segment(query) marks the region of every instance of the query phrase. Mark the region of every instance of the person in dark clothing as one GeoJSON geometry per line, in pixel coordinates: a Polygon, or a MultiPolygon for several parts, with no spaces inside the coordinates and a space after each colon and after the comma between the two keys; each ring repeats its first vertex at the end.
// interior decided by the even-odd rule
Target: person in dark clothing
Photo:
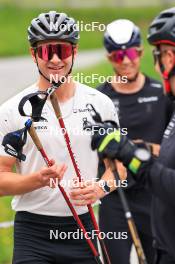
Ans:
{"type": "MultiPolygon", "coordinates": [[[[136,140],[141,139],[148,142],[151,142],[154,152],[159,152],[159,145],[162,139],[163,133],[170,119],[172,111],[172,105],[169,99],[164,95],[162,85],[157,81],[140,72],[140,63],[143,50],[141,43],[141,36],[139,28],[130,21],[125,19],[121,19],[113,22],[108,25],[104,37],[104,45],[108,53],[107,56],[114,69],[115,73],[110,82],[106,82],[98,87],[97,89],[111,98],[118,112],[120,127],[127,128],[128,135],[131,139],[136,140]],[[114,80],[123,80],[127,76],[127,82],[117,82],[114,80]]],[[[99,216],[100,228],[105,232],[110,231],[127,232],[129,238],[125,240],[107,240],[106,243],[113,264],[117,259],[119,264],[129,264],[130,254],[132,244],[132,240],[128,228],[121,202],[117,190],[105,197],[100,205],[99,216]]],[[[129,202],[132,213],[133,212],[135,220],[148,263],[153,263],[154,255],[154,250],[152,246],[153,242],[150,217],[151,192],[145,188],[143,184],[134,182],[128,173],[128,186],[125,192],[129,202]]],[[[103,174],[105,169],[103,161],[100,161],[98,174],[100,178],[103,174]]]]}
{"type": "MultiPolygon", "coordinates": [[[[152,215],[151,213],[153,233],[155,240],[155,246],[157,254],[156,264],[175,264],[175,230],[174,226],[175,218],[175,164],[174,160],[175,152],[175,112],[174,112],[164,134],[159,157],[156,159],[152,156],[149,150],[145,147],[140,148],[123,135],[117,136],[117,132],[110,133],[110,140],[109,138],[109,134],[101,135],[97,132],[93,137],[92,142],[92,149],[98,149],[100,158],[119,159],[130,170],[132,175],[135,180],[149,187],[153,195],[152,204],[152,215]]],[[[175,95],[175,8],[171,8],[161,12],[155,19],[154,19],[149,28],[148,39],[149,43],[155,46],[153,53],[155,60],[156,69],[160,72],[164,80],[165,91],[174,102],[175,95]]],[[[99,126],[105,127],[105,129],[111,125],[109,123],[99,124],[99,126]]]]}

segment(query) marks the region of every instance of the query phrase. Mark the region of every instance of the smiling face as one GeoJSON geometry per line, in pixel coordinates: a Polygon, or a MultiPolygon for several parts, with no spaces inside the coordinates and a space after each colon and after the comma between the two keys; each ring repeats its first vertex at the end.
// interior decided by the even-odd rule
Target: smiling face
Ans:
{"type": "Polygon", "coordinates": [[[35,64],[37,59],[38,66],[43,75],[47,77],[50,81],[51,76],[54,76],[54,79],[58,80],[67,75],[72,65],[72,49],[74,49],[74,54],[78,53],[77,52],[77,47],[72,47],[70,43],[60,41],[56,41],[52,40],[53,41],[45,41],[39,42],[37,43],[36,52],[36,59],[35,56],[35,49],[31,48],[31,53],[33,58],[35,62],[35,64]],[[61,44],[64,46],[58,48],[57,49],[57,44],[61,44]]]}
{"type": "MultiPolygon", "coordinates": [[[[112,65],[114,69],[117,74],[117,75],[122,76],[127,76],[128,81],[129,80],[134,80],[140,70],[140,64],[141,56],[143,52],[140,48],[140,50],[137,56],[134,56],[134,58],[129,58],[126,54],[120,62],[112,60],[110,55],[109,53],[108,58],[112,65]]],[[[139,47],[131,47],[136,49],[139,47]]]]}

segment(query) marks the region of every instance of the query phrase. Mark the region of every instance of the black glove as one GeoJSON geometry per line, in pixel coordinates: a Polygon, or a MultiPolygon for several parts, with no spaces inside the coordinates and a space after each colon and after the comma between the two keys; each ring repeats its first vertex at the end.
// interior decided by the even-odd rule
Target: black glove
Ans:
{"type": "Polygon", "coordinates": [[[115,122],[111,121],[107,121],[103,123],[99,123],[95,125],[89,125],[85,128],[91,129],[93,134],[92,139],[91,146],[93,150],[97,149],[100,158],[104,159],[105,158],[112,159],[112,160],[116,159],[122,162],[133,174],[137,174],[151,162],[151,155],[145,144],[145,148],[138,148],[136,144],[129,140],[126,136],[121,134],[120,130],[115,122]]]}

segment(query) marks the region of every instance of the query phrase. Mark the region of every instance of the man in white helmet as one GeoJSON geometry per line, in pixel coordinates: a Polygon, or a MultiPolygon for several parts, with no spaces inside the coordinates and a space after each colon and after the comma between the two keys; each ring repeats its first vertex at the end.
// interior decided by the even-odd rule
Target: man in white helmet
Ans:
{"type": "MultiPolygon", "coordinates": [[[[159,147],[164,131],[172,113],[170,101],[163,94],[162,84],[144,74],[140,70],[140,64],[143,51],[141,44],[141,37],[139,28],[131,21],[123,19],[119,19],[109,24],[104,36],[104,45],[107,51],[107,57],[114,70],[114,75],[111,79],[111,82],[106,82],[98,87],[97,89],[111,98],[118,110],[120,126],[127,129],[129,137],[134,140],[141,139],[149,143],[155,156],[159,154],[159,147]],[[125,75],[127,78],[127,82],[119,82],[119,80],[124,80],[125,75]]],[[[119,264],[129,264],[130,254],[132,242],[129,232],[120,200],[117,190],[104,198],[100,207],[99,217],[101,230],[105,232],[108,231],[128,232],[128,239],[124,240],[107,240],[106,244],[113,264],[117,259],[119,264]]],[[[146,189],[142,183],[138,184],[130,177],[130,173],[128,170],[128,186],[125,192],[135,219],[138,230],[148,263],[153,263],[154,253],[150,219],[150,208],[152,193],[146,189]]],[[[99,163],[99,177],[103,174],[104,169],[103,162],[99,163]]],[[[120,173],[125,173],[124,167],[120,164],[120,173]]]]}

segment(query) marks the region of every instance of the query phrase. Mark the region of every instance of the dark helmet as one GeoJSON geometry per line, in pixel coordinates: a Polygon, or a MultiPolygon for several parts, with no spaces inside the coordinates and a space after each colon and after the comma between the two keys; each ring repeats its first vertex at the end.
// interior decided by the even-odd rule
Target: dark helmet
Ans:
{"type": "Polygon", "coordinates": [[[31,46],[35,46],[38,41],[47,40],[63,40],[69,42],[73,44],[77,44],[79,37],[79,31],[78,31],[76,23],[74,19],[67,16],[67,14],[63,13],[58,13],[55,11],[51,11],[47,13],[41,13],[38,17],[33,19],[31,22],[31,24],[28,29],[28,39],[31,45],[31,46]]]}
{"type": "Polygon", "coordinates": [[[125,49],[134,46],[140,46],[141,44],[141,37],[140,30],[132,21],[124,19],[118,19],[120,20],[116,20],[111,23],[107,25],[107,27],[106,31],[104,35],[104,45],[107,50],[109,53],[115,50],[121,49],[125,49]]]}
{"type": "Polygon", "coordinates": [[[166,44],[175,45],[175,8],[171,8],[161,12],[153,21],[150,26],[149,29],[147,38],[149,43],[152,45],[158,45],[162,43],[166,44]]]}

